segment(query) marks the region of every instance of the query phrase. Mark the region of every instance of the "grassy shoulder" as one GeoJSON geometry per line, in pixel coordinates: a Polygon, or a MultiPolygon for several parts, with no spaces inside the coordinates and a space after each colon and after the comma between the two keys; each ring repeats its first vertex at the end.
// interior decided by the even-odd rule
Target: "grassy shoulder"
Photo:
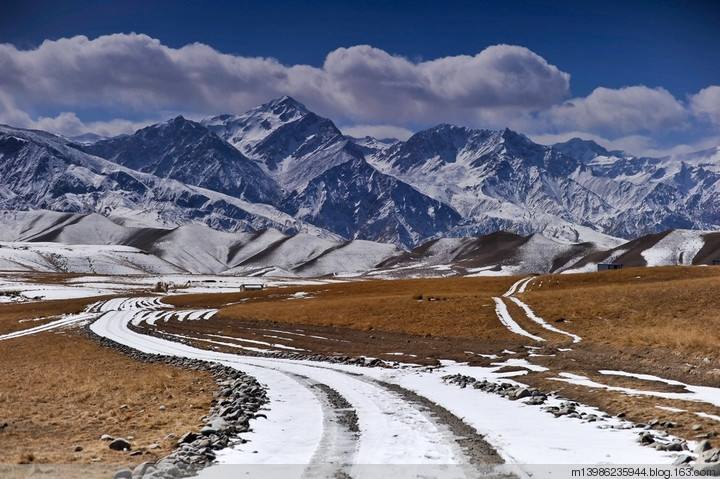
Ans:
{"type": "Polygon", "coordinates": [[[3,443],[0,453],[0,463],[100,463],[130,465],[161,457],[169,452],[176,441],[171,435],[178,436],[201,425],[201,419],[209,409],[216,383],[209,373],[185,370],[161,364],[145,364],[99,344],[77,332],[44,333],[0,342],[0,423],[8,423],[0,433],[3,443]],[[143,449],[142,455],[131,456],[127,453],[110,450],[107,443],[100,440],[102,433],[132,439],[133,449],[143,449]]]}

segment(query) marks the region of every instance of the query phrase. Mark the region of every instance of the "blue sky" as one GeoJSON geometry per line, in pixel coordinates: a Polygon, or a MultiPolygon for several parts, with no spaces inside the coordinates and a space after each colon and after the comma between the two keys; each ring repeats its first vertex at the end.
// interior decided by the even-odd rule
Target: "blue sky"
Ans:
{"type": "Polygon", "coordinates": [[[67,135],[90,129],[105,134],[119,133],[178,112],[195,118],[226,111],[237,113],[279,94],[290,94],[354,134],[370,133],[402,136],[442,121],[477,127],[512,127],[546,143],[577,135],[637,153],[677,152],[718,144],[720,117],[720,2],[655,2],[523,1],[359,2],[133,2],[12,2],[4,7],[0,22],[0,63],[11,66],[0,73],[0,122],[47,128],[67,135]]]}

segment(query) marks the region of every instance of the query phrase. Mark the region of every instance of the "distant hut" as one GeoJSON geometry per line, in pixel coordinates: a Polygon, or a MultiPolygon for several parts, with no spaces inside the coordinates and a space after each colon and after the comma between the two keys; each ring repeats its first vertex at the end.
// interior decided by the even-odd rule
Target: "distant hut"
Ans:
{"type": "Polygon", "coordinates": [[[716,266],[720,266],[720,259],[713,259],[712,261],[712,265],[716,266]]]}
{"type": "Polygon", "coordinates": [[[597,271],[618,270],[623,268],[623,264],[617,263],[599,263],[597,266],[597,271]]]}
{"type": "Polygon", "coordinates": [[[246,283],[241,286],[241,290],[244,291],[254,291],[263,290],[264,288],[264,284],[262,283],[246,283]]]}

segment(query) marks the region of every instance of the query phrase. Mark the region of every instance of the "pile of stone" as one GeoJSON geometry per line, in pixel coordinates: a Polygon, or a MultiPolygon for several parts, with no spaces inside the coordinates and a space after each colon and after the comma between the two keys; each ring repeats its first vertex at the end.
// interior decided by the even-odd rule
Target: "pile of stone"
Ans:
{"type": "MultiPolygon", "coordinates": [[[[443,376],[443,381],[449,384],[454,384],[462,388],[471,387],[485,392],[497,394],[511,400],[515,400],[527,398],[524,403],[532,405],[541,405],[547,401],[548,396],[537,389],[515,384],[503,382],[492,382],[485,380],[478,380],[470,376],[459,374],[443,376]]],[[[670,437],[666,431],[653,431],[653,427],[672,428],[678,426],[675,422],[654,420],[646,424],[637,424],[625,423],[616,427],[621,429],[642,428],[638,438],[640,443],[663,451],[683,452],[689,450],[686,440],[670,437]]],[[[545,406],[543,410],[557,417],[564,417],[577,419],[589,422],[599,422],[611,417],[607,414],[600,415],[579,410],[579,403],[571,401],[565,401],[557,405],[545,406]]],[[[706,457],[707,462],[717,461],[720,457],[720,449],[712,449],[707,446],[703,446],[704,455],[695,451],[699,459],[706,457]]],[[[693,457],[689,455],[680,455],[676,461],[676,465],[686,464],[692,461],[693,457]]]]}
{"type": "Polygon", "coordinates": [[[545,403],[547,399],[547,395],[537,389],[505,382],[492,382],[485,380],[478,380],[472,377],[460,374],[447,375],[442,378],[445,383],[458,385],[462,388],[470,387],[481,390],[485,392],[496,394],[511,400],[527,399],[523,403],[534,405],[540,405],[545,403]]]}
{"type": "MultiPolygon", "coordinates": [[[[146,462],[139,465],[132,470],[128,468],[118,471],[115,475],[115,479],[166,479],[192,476],[215,460],[215,451],[225,448],[233,444],[245,442],[237,435],[250,430],[250,420],[266,416],[258,411],[268,402],[266,389],[254,378],[232,368],[209,362],[171,356],[149,354],[138,351],[97,336],[90,332],[88,333],[105,345],[121,351],[139,361],[168,364],[188,369],[208,371],[212,373],[218,386],[211,410],[204,420],[204,426],[198,431],[189,431],[180,437],[175,450],[164,458],[154,463],[146,462]]],[[[130,438],[114,438],[103,434],[102,440],[108,441],[110,448],[121,451],[127,451],[133,454],[130,438]]]]}
{"type": "MultiPolygon", "coordinates": [[[[694,450],[695,458],[694,469],[704,472],[704,475],[716,475],[720,474],[720,448],[716,448],[706,439],[699,441],[694,450]]],[[[691,462],[688,458],[685,463],[691,462]]]]}
{"type": "Polygon", "coordinates": [[[209,367],[215,375],[219,389],[216,393],[213,407],[204,421],[205,425],[197,432],[191,430],[179,438],[176,451],[154,464],[147,464],[141,474],[134,474],[133,478],[161,479],[183,477],[192,475],[215,460],[215,451],[225,448],[235,442],[244,442],[236,436],[250,430],[250,420],[266,416],[258,412],[267,401],[266,391],[255,379],[236,370],[219,365],[214,365],[209,367]]]}

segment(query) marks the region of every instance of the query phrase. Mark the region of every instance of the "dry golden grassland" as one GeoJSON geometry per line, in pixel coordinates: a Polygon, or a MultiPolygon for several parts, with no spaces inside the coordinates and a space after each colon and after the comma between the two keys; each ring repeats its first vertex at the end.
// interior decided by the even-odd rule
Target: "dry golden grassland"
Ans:
{"type": "Polygon", "coordinates": [[[142,363],[112,349],[102,346],[78,332],[42,333],[0,342],[0,424],[8,423],[0,432],[0,463],[89,463],[96,462],[129,465],[161,457],[169,452],[177,439],[167,438],[169,434],[180,435],[201,425],[200,420],[209,410],[216,384],[209,373],[185,370],[165,365],[142,363]],[[131,456],[127,453],[110,450],[107,443],[100,440],[102,434],[124,437],[132,436],[133,449],[140,449],[156,443],[160,448],[146,450],[140,456],[131,456]]]}
{"type": "Polygon", "coordinates": [[[33,327],[38,326],[53,320],[64,314],[74,314],[82,312],[86,306],[104,298],[102,297],[96,297],[92,298],[86,298],[40,301],[35,301],[24,303],[14,303],[0,304],[0,334],[4,334],[33,327]]]}
{"type": "Polygon", "coordinates": [[[237,303],[221,308],[218,319],[230,319],[272,321],[284,323],[339,327],[365,331],[373,330],[408,334],[453,337],[497,339],[512,339],[512,335],[498,322],[491,297],[501,295],[518,277],[497,278],[467,278],[421,279],[385,281],[379,280],[287,288],[244,293],[217,295],[190,295],[167,298],[168,302],[181,306],[204,307],[220,307],[229,303],[237,303]],[[299,291],[306,292],[313,297],[306,299],[290,299],[291,294],[299,291]]]}
{"type": "Polygon", "coordinates": [[[610,344],[616,346],[650,347],[691,354],[716,355],[720,336],[720,267],[659,267],[655,268],[637,268],[599,273],[543,276],[535,280],[523,298],[540,315],[550,322],[582,336],[588,342],[610,344]]]}

